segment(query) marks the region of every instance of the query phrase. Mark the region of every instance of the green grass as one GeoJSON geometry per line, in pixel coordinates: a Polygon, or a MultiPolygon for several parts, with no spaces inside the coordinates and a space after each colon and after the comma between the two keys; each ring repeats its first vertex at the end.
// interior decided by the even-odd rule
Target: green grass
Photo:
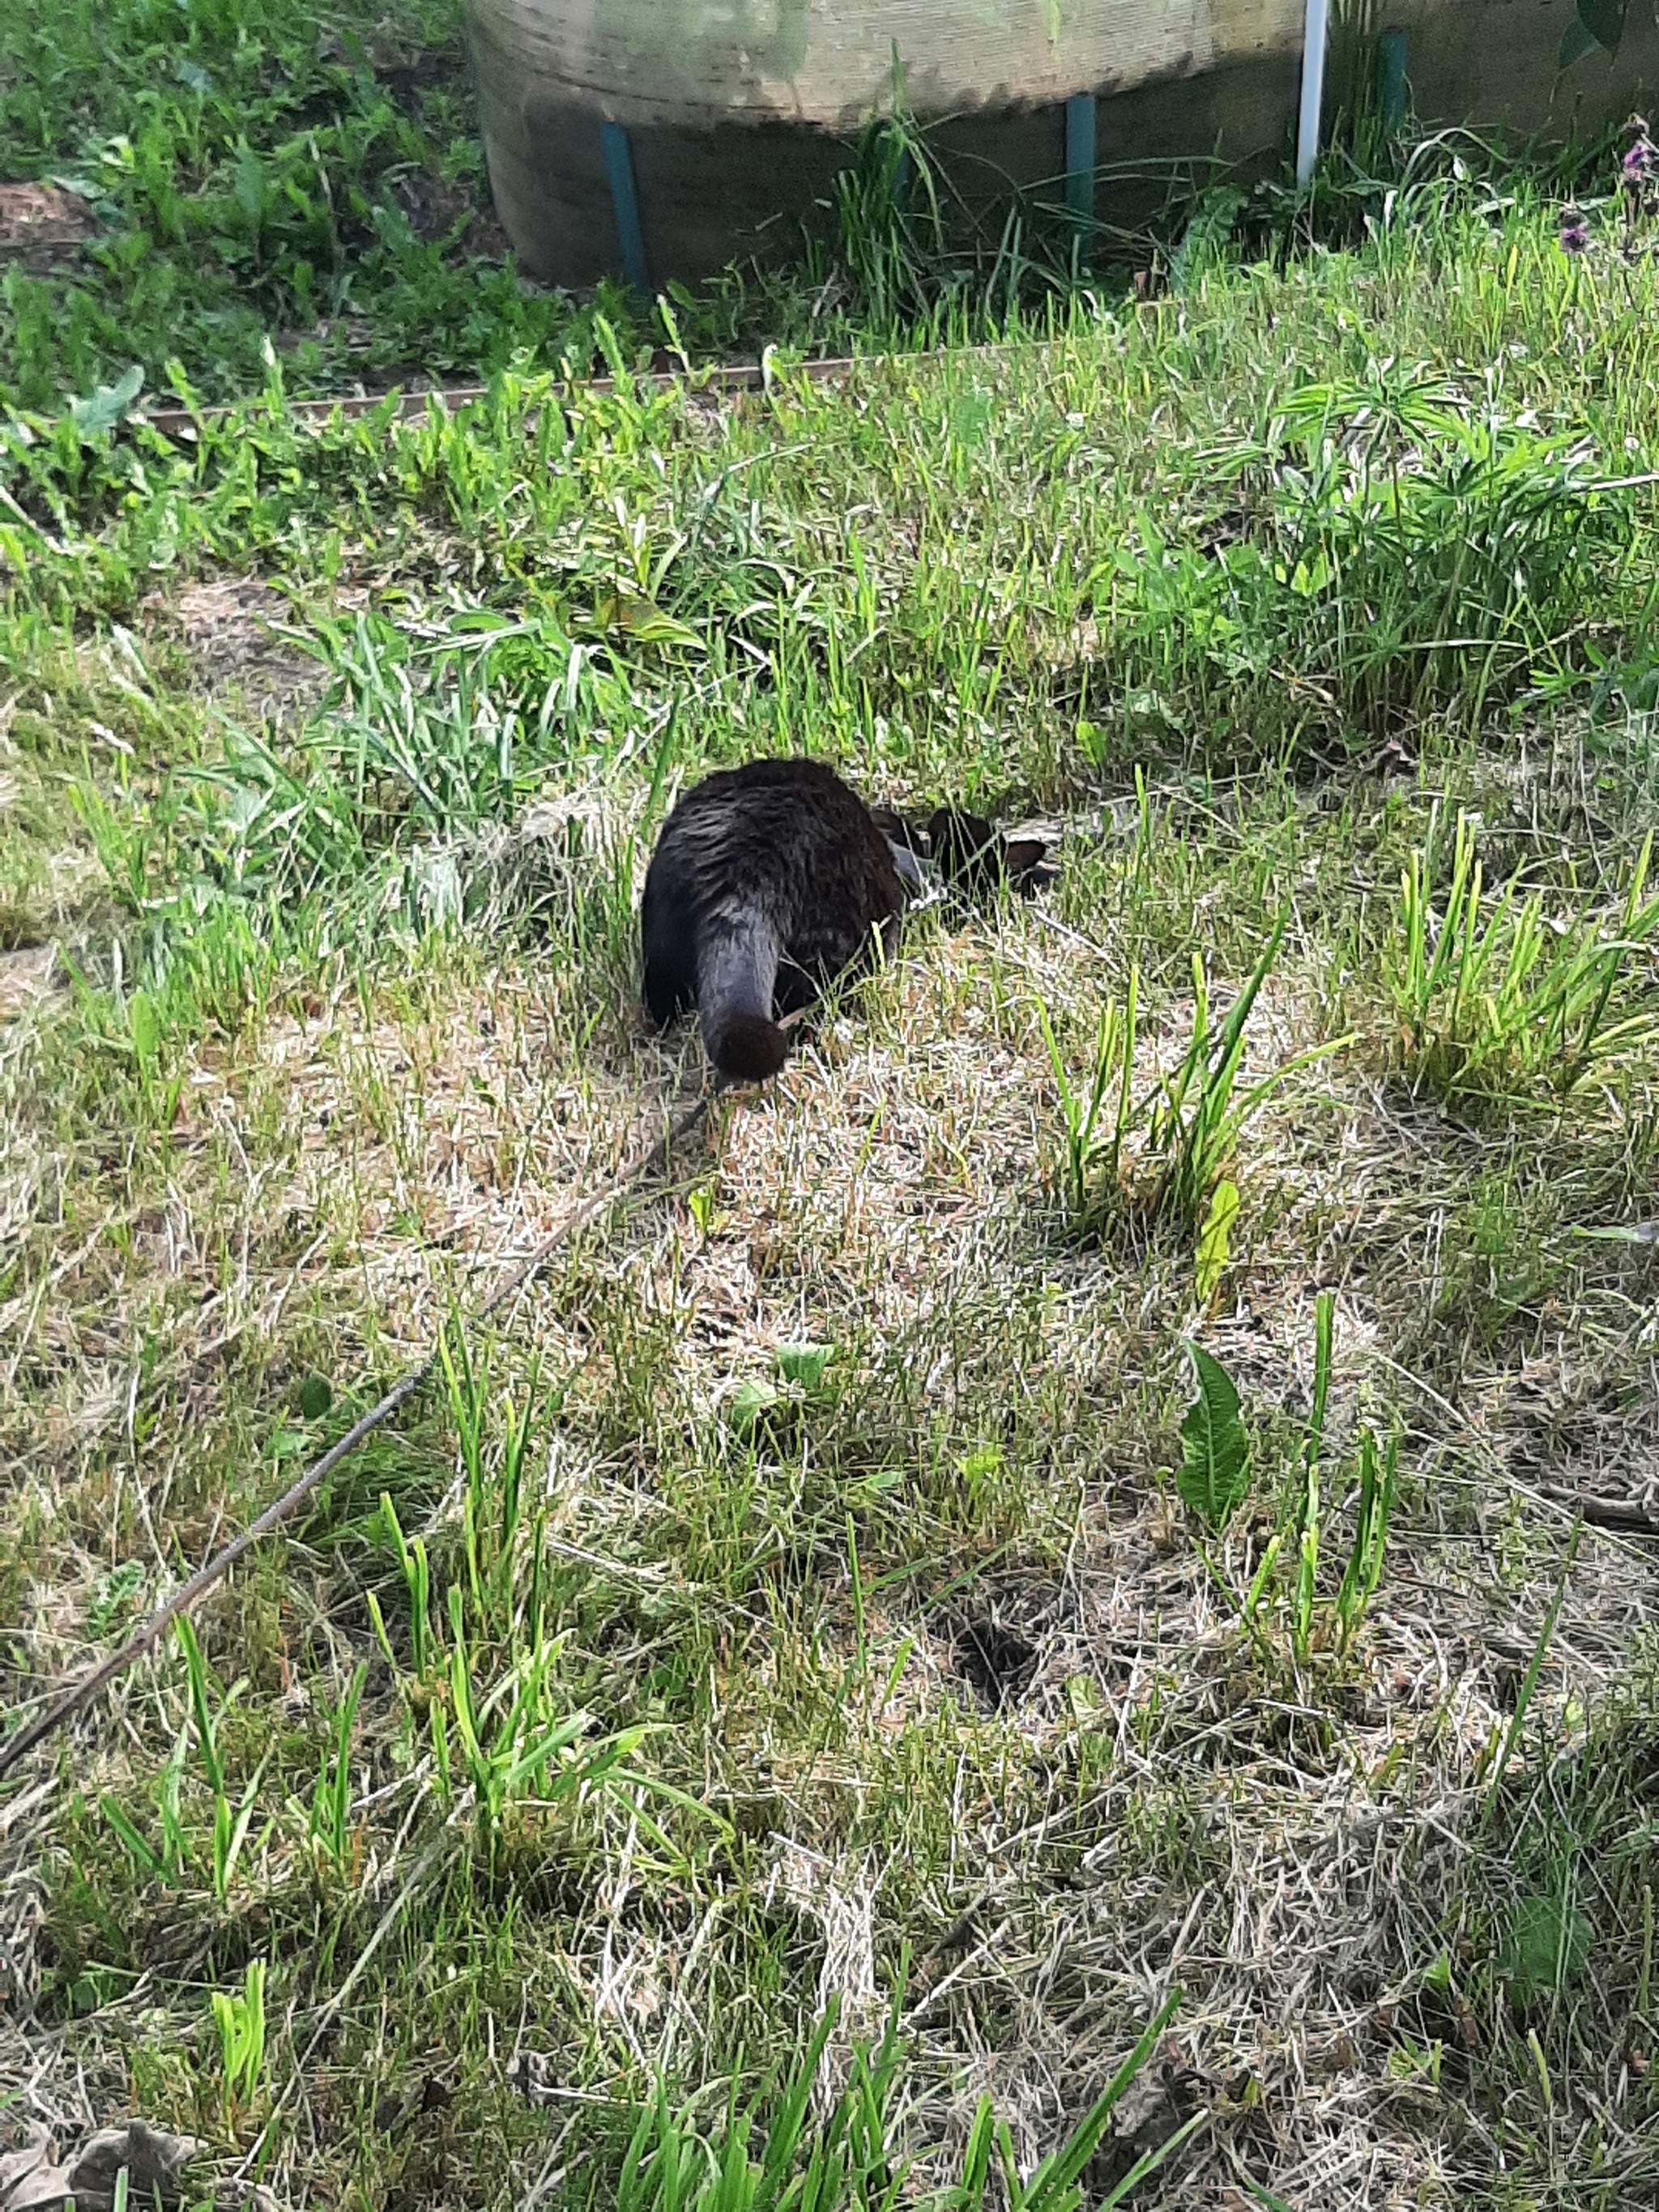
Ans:
{"type": "Polygon", "coordinates": [[[584,350],[582,321],[564,301],[526,291],[504,258],[504,240],[487,228],[488,198],[462,58],[459,18],[453,6],[319,7],[297,0],[253,9],[234,1],[185,9],[149,0],[123,0],[112,11],[57,0],[41,9],[10,9],[0,31],[0,176],[68,179],[98,217],[92,241],[58,274],[9,266],[0,279],[0,398],[46,413],[139,362],[151,390],[166,390],[170,364],[203,395],[219,398],[258,386],[266,344],[276,343],[297,382],[326,392],[362,378],[449,377],[503,366],[516,351],[584,350]]]}
{"type": "MultiPolygon", "coordinates": [[[[1626,2206],[1653,2194],[1654,1697],[1644,1559],[1550,1494],[1640,1495],[1648,1473],[1658,1059],[1641,870],[1654,801],[1651,659],[1659,411],[1651,262],[1560,255],[1548,179],[1468,181],[1425,159],[1406,208],[1345,252],[1191,254],[1178,298],[1115,315],[1078,301],[1001,351],[865,364],[836,392],[796,379],[714,413],[675,393],[576,394],[514,370],[465,415],[296,428],[267,392],[188,446],[14,423],[0,453],[0,1677],[9,1709],[115,1639],[446,1332],[434,1380],[198,1617],[9,1786],[0,1814],[0,2087],[64,2125],[130,2111],[204,2138],[202,2197],[247,2162],[285,2203],[657,2205],[926,2201],[1099,2203],[1180,2135],[1124,2201],[1626,2206]],[[694,1042],[647,1036],[636,1008],[636,885],[662,811],[706,765],[790,747],[836,760],[874,796],[1063,816],[1060,881],[1036,905],[919,916],[899,960],[825,1012],[770,1095],[721,1102],[673,1176],[565,1249],[489,1332],[465,1324],[499,1268],[640,1148],[702,1078],[694,1042]],[[1190,1065],[1199,951],[1212,1038],[1258,973],[1198,1177],[1181,1206],[1074,1205],[1103,1006],[1138,976],[1129,1097],[1138,1109],[1190,1065]],[[1216,1395],[1226,1480],[1193,1480],[1189,1343],[1237,1390],[1216,1395]],[[1458,819],[1482,867],[1474,912],[1445,918],[1458,819]],[[1131,2095],[1101,2101],[1178,1984],[1131,2095]],[[1491,948],[1461,1001],[1439,945],[1491,948]],[[286,610],[285,662],[252,618],[286,610]]],[[[86,110],[66,30],[64,89],[35,64],[41,150],[86,110]]],[[[1127,1192],[1160,1168],[1133,1115],[1115,1162],[1127,1192]]]]}
{"type": "Polygon", "coordinates": [[[317,394],[484,380],[512,364],[584,373],[618,341],[630,359],[667,347],[701,358],[758,350],[769,339],[833,351],[875,337],[995,331],[1009,314],[1066,288],[1075,273],[1063,221],[1037,206],[975,213],[906,125],[867,131],[836,193],[765,267],[754,261],[659,306],[643,306],[611,282],[580,301],[523,279],[491,209],[457,0],[219,0],[181,9],[171,0],[122,0],[99,10],[79,0],[46,0],[0,22],[0,180],[54,181],[79,200],[88,234],[43,266],[0,263],[0,405],[49,416],[137,370],[149,395],[220,401],[261,388],[274,361],[291,391],[317,394]],[[910,208],[894,185],[907,147],[918,182],[910,208]]]}

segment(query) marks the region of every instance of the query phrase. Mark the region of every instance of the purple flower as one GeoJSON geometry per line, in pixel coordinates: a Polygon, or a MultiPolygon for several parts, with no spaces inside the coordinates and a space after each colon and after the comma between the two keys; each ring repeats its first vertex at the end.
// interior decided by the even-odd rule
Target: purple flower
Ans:
{"type": "Polygon", "coordinates": [[[1590,242],[1589,225],[1583,216],[1576,210],[1569,210],[1565,216],[1559,233],[1559,245],[1562,252],[1571,257],[1577,257],[1588,252],[1590,242]]]}
{"type": "Polygon", "coordinates": [[[1638,184],[1652,175],[1659,161],[1659,151],[1644,137],[1632,145],[1623,158],[1622,174],[1626,184],[1638,184]]]}

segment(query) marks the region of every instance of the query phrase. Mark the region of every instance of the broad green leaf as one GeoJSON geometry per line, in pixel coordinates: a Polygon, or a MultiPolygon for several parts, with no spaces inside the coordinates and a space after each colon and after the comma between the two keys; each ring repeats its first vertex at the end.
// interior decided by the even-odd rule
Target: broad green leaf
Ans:
{"type": "Polygon", "coordinates": [[[1212,1357],[1194,1344],[1186,1346],[1194,1364],[1198,1395],[1181,1425],[1185,1459],[1176,1476],[1177,1490],[1189,1509],[1218,1533],[1247,1495],[1250,1481],[1249,1443],[1240,1416],[1238,1395],[1226,1372],[1212,1357]]]}
{"type": "Polygon", "coordinates": [[[1585,1915],[1560,1899],[1540,1894],[1522,1899],[1515,1911],[1500,1956],[1499,1968],[1517,2002],[1523,2004],[1570,1985],[1583,1972],[1595,1934],[1585,1915]]]}
{"type": "Polygon", "coordinates": [[[1628,0],[1578,0],[1577,20],[1600,46],[1610,55],[1616,54],[1622,42],[1626,21],[1628,0]]]}
{"type": "Polygon", "coordinates": [[[770,1384],[757,1379],[750,1379],[742,1383],[733,1395],[731,1410],[732,1427],[740,1436],[747,1436],[753,1429],[759,1417],[777,1401],[779,1394],[770,1384]]]}
{"type": "Polygon", "coordinates": [[[1588,0],[1562,31],[1562,49],[1555,58],[1555,72],[1560,76],[1590,53],[1612,53],[1624,33],[1624,9],[1599,9],[1593,0],[1588,0]],[[1608,46],[1593,27],[1593,20],[1606,13],[1617,13],[1620,26],[1613,34],[1613,46],[1608,46]]]}
{"type": "Polygon", "coordinates": [[[828,1345],[799,1344],[781,1346],[777,1348],[776,1358],[780,1370],[787,1381],[809,1392],[816,1391],[821,1385],[825,1370],[833,1355],[835,1347],[828,1345]]]}
{"type": "Polygon", "coordinates": [[[1087,718],[1079,718],[1076,726],[1075,737],[1079,748],[1091,765],[1097,769],[1104,767],[1109,751],[1109,738],[1107,731],[1087,718]]]}
{"type": "Polygon", "coordinates": [[[1194,1266],[1196,1296],[1200,1305],[1209,1304],[1229,1259],[1231,1228],[1239,1211],[1240,1199],[1236,1184],[1224,1179],[1217,1185],[1198,1240],[1194,1266]]]}
{"type": "Polygon", "coordinates": [[[85,435],[112,431],[123,421],[144,386],[143,368],[135,363],[114,386],[98,386],[90,398],[70,399],[70,414],[75,427],[85,435]]]}
{"type": "Polygon", "coordinates": [[[262,226],[269,206],[270,191],[264,168],[257,155],[244,139],[234,178],[234,192],[237,205],[256,234],[262,226]]]}
{"type": "Polygon", "coordinates": [[[1558,57],[1558,75],[1562,75],[1588,56],[1602,52],[1600,41],[1576,14],[1565,27],[1558,57]]]}

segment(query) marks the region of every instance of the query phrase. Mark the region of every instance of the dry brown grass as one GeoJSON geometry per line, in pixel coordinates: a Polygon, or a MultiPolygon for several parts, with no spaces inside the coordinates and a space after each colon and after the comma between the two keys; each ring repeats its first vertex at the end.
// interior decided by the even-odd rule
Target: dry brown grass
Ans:
{"type": "MultiPolygon", "coordinates": [[[[1639,1257],[1573,1246],[1542,1310],[1494,1322],[1476,1270],[1449,1304],[1451,1222],[1483,1187],[1483,1146],[1401,1097],[1365,1043],[1274,1099],[1241,1148],[1242,1236],[1212,1313],[1194,1312],[1189,1241],[1126,1223],[1094,1246],[1071,1238],[1050,1182],[1057,1125],[1035,1000],[1074,1038],[1132,939],[1168,994],[1143,1036],[1147,1075],[1182,1037],[1169,889],[1109,918],[1127,847],[1074,838],[1056,908],[922,918],[899,965],[821,1020],[770,1091],[725,1103],[678,1180],[560,1261],[513,1315],[499,1357],[517,1375],[532,1349],[563,1395],[538,1469],[551,1534],[589,1592],[572,1598],[571,1690],[648,1716],[648,1654],[699,1654],[654,1759],[750,1838],[728,1873],[629,1869],[630,1843],[605,1828],[574,1909],[526,1904],[514,1975],[523,2009],[451,2053],[481,2114],[515,2050],[574,2095],[666,2063],[693,2079],[738,2033],[720,2021],[761,1955],[797,1977],[789,2017],[836,1985],[866,2026],[906,1941],[921,1960],[903,2003],[921,2173],[945,2179],[981,2089],[995,2097],[1024,2162],[1050,2148],[1174,1980],[1188,1996],[1120,2133],[1141,2147],[1200,2106],[1210,2115],[1158,2202],[1235,2203],[1253,2179],[1288,2203],[1374,2208],[1460,2202],[1492,2188],[1525,2085],[1496,2088],[1514,2028],[1490,1957],[1504,1877],[1482,1855],[1491,1769],[1559,1566],[1566,1514],[1541,1496],[1545,1473],[1647,1494],[1643,1419],[1620,1391],[1650,1359],[1639,1257]],[[1199,1555],[1169,1476],[1183,1382],[1177,1333],[1197,1327],[1252,1407],[1262,1478],[1216,1563],[1241,1590],[1272,1528],[1310,1383],[1315,1291],[1338,1290],[1334,1453],[1364,1406],[1404,1419],[1406,1485],[1385,1576],[1354,1662],[1253,1646],[1199,1555]],[[841,1388],[749,1449],[732,1428],[736,1393],[799,1341],[834,1345],[841,1388]],[[845,1532],[853,1515],[868,1594],[860,1634],[845,1532]],[[960,1462],[990,1444],[1001,1461],[976,1495],[960,1462]],[[1097,908],[1095,952],[1057,918],[1097,908]],[[1424,1981],[1443,1952],[1455,1961],[1449,1995],[1424,1981]]],[[[270,1487],[246,1453],[307,1370],[365,1389],[635,1148],[697,1070],[615,1002],[590,1034],[583,974],[498,938],[366,1000],[344,977],[304,992],[232,1045],[191,1048],[175,1125],[120,1164],[42,1106],[69,1043],[33,1008],[7,1030],[7,1206],[54,1256],[9,1297],[5,1336],[18,1629],[37,1681],[80,1662],[100,1578],[134,1556],[153,1595],[270,1487]]],[[[20,2112],[72,2133],[138,2094],[175,2123],[203,2112],[188,2067],[208,1958],[276,1936],[298,1891],[291,1825],[274,1805],[246,1903],[180,1944],[175,1905],[138,1913],[139,1976],[85,2018],[63,2001],[92,1869],[112,1864],[80,1802],[150,1772],[180,1710],[172,1657],[143,1666],[4,1809],[5,2074],[20,2112]],[[56,2024],[18,1999],[57,1989],[56,2024]],[[135,2075],[135,2037],[164,2055],[135,2075]]],[[[210,1611],[210,1648],[294,1737],[367,1641],[359,1592],[374,1554],[314,1545],[393,1479],[441,1550],[459,1504],[431,1412],[411,1463],[388,1445],[374,1479],[210,1611]]],[[[1591,1532],[1570,1582],[1511,1794],[1559,1793],[1651,1611],[1648,1567],[1632,1541],[1591,1532]]],[[[1540,2184],[1564,2190],[1592,2114],[1612,2186],[1639,2193],[1651,2177],[1635,2072],[1587,2077],[1571,2033],[1553,2049],[1552,2113],[1532,2116],[1540,2184]]],[[[379,1679],[365,1715],[363,1929],[398,1911],[430,1759],[394,1787],[397,1703],[379,1679]]],[[[323,2054],[288,2086],[273,2179],[285,2198],[342,2186],[352,2164],[323,2054]]],[[[1298,931],[1254,1024],[1250,1065],[1266,1069],[1327,1029],[1332,988],[1317,921],[1298,931]]],[[[1503,1140],[1506,1185],[1595,1172],[1634,1101],[1604,1124],[1503,1140]]],[[[277,2017],[285,2065],[307,2052],[320,1995],[290,1955],[277,2017]]],[[[1258,926],[1221,864],[1206,902],[1219,940],[1258,926]]],[[[1353,863],[1300,831],[1316,904],[1353,863]]],[[[409,2020],[399,2037],[434,2065],[453,2032],[409,2020]]],[[[1605,1893],[1589,1981],[1623,1954],[1605,1893]]],[[[350,2069],[374,2064],[356,2013],[350,2069]]]]}

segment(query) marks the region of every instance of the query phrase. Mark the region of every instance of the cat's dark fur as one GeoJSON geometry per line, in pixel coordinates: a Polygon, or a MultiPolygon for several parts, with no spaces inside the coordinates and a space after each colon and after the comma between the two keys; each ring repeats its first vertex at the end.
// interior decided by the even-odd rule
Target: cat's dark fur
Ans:
{"type": "Polygon", "coordinates": [[[982,900],[994,895],[1006,884],[1026,898],[1052,878],[1054,871],[1047,866],[1048,842],[1040,837],[1008,838],[987,818],[966,809],[941,806],[934,811],[925,829],[895,811],[881,807],[872,808],[872,817],[895,850],[928,859],[939,882],[959,896],[982,900]]]}
{"type": "Polygon", "coordinates": [[[1038,838],[1012,839],[999,832],[987,818],[967,810],[939,807],[931,818],[927,833],[931,856],[943,879],[954,889],[969,896],[985,897],[1006,883],[1027,897],[1045,878],[1046,842],[1038,838]]]}
{"type": "Polygon", "coordinates": [[[760,760],[710,775],[678,801],[665,823],[647,872],[641,915],[645,1000],[659,1027],[695,1004],[707,1052],[716,1067],[731,1079],[760,1081],[776,1073],[787,1043],[775,1018],[809,1005],[829,982],[871,951],[875,932],[889,942],[911,883],[921,883],[908,852],[895,852],[858,796],[823,763],[795,758],[760,760]]]}

